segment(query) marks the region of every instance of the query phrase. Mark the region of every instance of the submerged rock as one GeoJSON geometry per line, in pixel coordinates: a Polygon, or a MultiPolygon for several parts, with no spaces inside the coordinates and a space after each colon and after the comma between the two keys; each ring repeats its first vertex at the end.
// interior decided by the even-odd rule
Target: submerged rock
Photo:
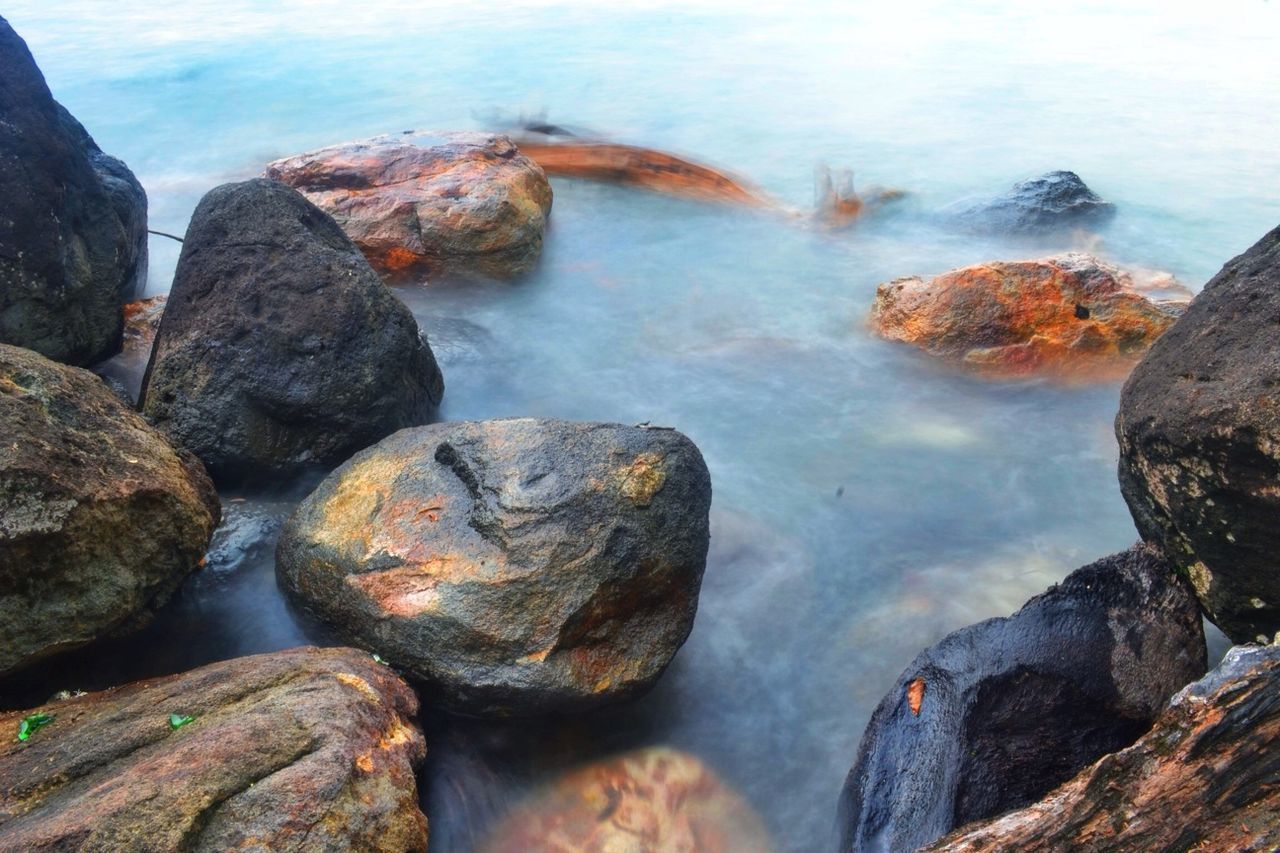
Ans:
{"type": "Polygon", "coordinates": [[[1174,323],[1182,304],[1156,302],[1139,291],[1130,275],[1089,255],[1073,253],[1033,261],[988,263],[953,270],[928,280],[915,277],[898,279],[879,286],[870,317],[871,329],[882,338],[912,344],[932,355],[986,374],[1008,376],[1042,373],[1073,378],[1113,378],[1124,375],[1159,336],[1174,323]]]}
{"type": "Polygon", "coordinates": [[[84,370],[60,365],[30,351],[0,344],[0,583],[0,675],[52,654],[87,644],[95,638],[140,627],[200,562],[220,515],[217,497],[205,471],[191,454],[176,449],[95,376],[84,370]]]}
{"type": "Polygon", "coordinates": [[[986,818],[1031,803],[1101,756],[1132,743],[1147,730],[1170,696],[1206,671],[1206,651],[1200,616],[1193,597],[1165,562],[1143,545],[1080,569],[1009,617],[993,619],[956,631],[917,657],[874,711],[841,797],[841,850],[913,850],[970,821],[986,818]]]}
{"type": "Polygon", "coordinates": [[[425,422],[444,391],[440,371],[409,310],[387,289],[334,221],[284,184],[260,179],[215,188],[200,202],[189,226],[144,383],[140,405],[145,414],[203,460],[217,481],[230,481],[286,475],[315,464],[334,464],[399,428],[425,422]]]}
{"type": "Polygon", "coordinates": [[[0,18],[0,183],[0,341],[28,348],[55,360],[83,366],[101,361],[121,348],[122,304],[131,299],[147,272],[146,193],[124,163],[101,152],[87,132],[52,96],[26,45],[5,20],[0,18]]]}
{"type": "Polygon", "coordinates": [[[504,136],[473,133],[431,133],[413,131],[325,148],[270,163],[265,175],[295,187],[332,216],[361,249],[375,269],[388,276],[402,277],[449,271],[508,277],[527,272],[537,262],[552,201],[552,190],[543,170],[504,136]]]}
{"type": "Polygon", "coordinates": [[[419,706],[413,692],[389,669],[356,650],[302,648],[215,663],[189,672],[82,695],[24,711],[0,714],[0,850],[329,850],[424,851],[428,845],[426,820],[419,810],[414,769],[425,758],[424,740],[411,721],[419,706]],[[10,738],[22,718],[38,712],[53,719],[23,743],[10,738]]]}
{"type": "Polygon", "coordinates": [[[970,230],[1027,235],[1102,224],[1114,216],[1115,207],[1092,191],[1075,172],[1054,170],[1039,177],[1018,182],[1006,193],[984,201],[954,205],[946,212],[949,219],[970,230]]]}
{"type": "Polygon", "coordinates": [[[1245,253],[1229,262],[1204,288],[1178,322],[1135,369],[1124,389],[1115,426],[1121,452],[1119,471],[1121,488],[1142,537],[1163,547],[1171,560],[1190,580],[1208,617],[1235,641],[1270,640],[1280,629],[1280,399],[1276,391],[1280,378],[1280,230],[1276,228],[1245,253]]]}
{"type": "Polygon", "coordinates": [[[959,831],[938,841],[930,850],[944,851],[1173,850],[1259,851],[1280,849],[1280,788],[1277,784],[1276,756],[1280,749],[1280,646],[1233,648],[1218,668],[1177,695],[1149,733],[1128,749],[1108,755],[1035,805],[959,831]]]}
{"type": "Polygon", "coordinates": [[[579,710],[636,696],[655,682],[691,631],[708,547],[709,475],[697,447],[675,430],[529,419],[439,424],[400,432],[347,461],[301,504],[284,529],[276,556],[281,588],[355,644],[374,649],[402,670],[435,687],[445,705],[467,713],[500,715],[579,710]]]}

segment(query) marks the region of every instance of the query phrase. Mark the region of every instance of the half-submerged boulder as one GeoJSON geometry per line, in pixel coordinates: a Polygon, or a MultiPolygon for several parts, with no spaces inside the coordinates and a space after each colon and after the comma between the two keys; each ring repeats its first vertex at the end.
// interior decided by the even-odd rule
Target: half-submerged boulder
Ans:
{"type": "Polygon", "coordinates": [[[385,286],[335,222],[291,188],[274,181],[257,179],[214,188],[199,203],[188,229],[143,386],[140,407],[151,420],[200,457],[217,481],[235,481],[290,474],[315,464],[334,464],[400,428],[425,422],[444,391],[440,371],[409,310],[385,286]]]}
{"type": "Polygon", "coordinates": [[[1181,691],[1145,736],[1129,748],[1107,756],[1033,806],[954,832],[927,849],[936,851],[1049,851],[1072,850],[1113,851],[1266,851],[1280,849],[1280,793],[1276,763],[1280,748],[1280,646],[1235,647],[1212,673],[1181,691]]]}
{"type": "Polygon", "coordinates": [[[691,630],[707,554],[711,487],[708,471],[696,446],[676,430],[530,419],[438,424],[399,432],[345,462],[300,505],[285,527],[277,549],[277,571],[282,587],[294,600],[334,627],[348,642],[375,650],[409,675],[434,687],[444,705],[464,713],[502,715],[580,710],[636,696],[655,683],[691,630]]]}
{"type": "Polygon", "coordinates": [[[1173,324],[1183,303],[1157,301],[1143,292],[1128,273],[1086,254],[1072,253],[1033,261],[995,262],[956,269],[927,280],[918,277],[900,278],[879,286],[870,317],[871,328],[880,338],[912,344],[930,355],[994,377],[1042,374],[1074,379],[1103,379],[1123,377],[1153,342],[1173,324]]]}
{"type": "Polygon", "coordinates": [[[86,644],[96,638],[140,627],[200,562],[221,513],[213,486],[196,457],[177,448],[124,403],[99,378],[82,369],[60,365],[28,350],[0,344],[0,551],[0,675],[49,655],[86,644]]]}
{"type": "Polygon", "coordinates": [[[220,662],[181,674],[77,696],[25,711],[0,714],[0,848],[7,851],[100,850],[364,850],[404,853],[427,850],[427,823],[418,806],[414,769],[426,756],[422,736],[411,722],[419,706],[413,692],[389,669],[357,650],[300,648],[220,662]],[[28,719],[25,741],[12,737],[28,719]]]}
{"type": "Polygon", "coordinates": [[[917,657],[874,711],[841,799],[842,850],[913,850],[964,824],[1031,803],[1104,754],[1129,746],[1148,729],[1171,695],[1206,672],[1206,651],[1201,619],[1194,598],[1162,558],[1142,544],[1080,569],[1009,617],[993,619],[956,631],[917,657]]]}
{"type": "Polygon", "coordinates": [[[266,175],[295,187],[334,218],[382,275],[399,278],[443,272],[476,272],[504,279],[529,271],[540,256],[545,226],[552,204],[552,189],[541,167],[523,154],[506,136],[474,133],[409,132],[334,146],[276,161],[267,166],[266,175]]]}
{"type": "Polygon", "coordinates": [[[0,17],[0,191],[0,341],[28,348],[58,361],[84,366],[103,360],[121,348],[122,305],[132,298],[147,273],[146,195],[126,165],[102,152],[83,127],[53,98],[23,39],[0,17]]]}
{"type": "Polygon", "coordinates": [[[1059,170],[1017,183],[1009,191],[993,198],[976,202],[958,203],[946,211],[948,218],[969,230],[1020,235],[1033,235],[1103,224],[1115,215],[1115,207],[1092,191],[1075,172],[1059,170]]]}
{"type": "Polygon", "coordinates": [[[1173,328],[1152,348],[1125,385],[1115,426],[1121,453],[1119,472],[1121,489],[1143,538],[1163,547],[1173,563],[1188,577],[1208,617],[1236,642],[1273,639],[1280,627],[1280,379],[1280,234],[1278,227],[1242,255],[1229,262],[1204,288],[1173,328]]]}

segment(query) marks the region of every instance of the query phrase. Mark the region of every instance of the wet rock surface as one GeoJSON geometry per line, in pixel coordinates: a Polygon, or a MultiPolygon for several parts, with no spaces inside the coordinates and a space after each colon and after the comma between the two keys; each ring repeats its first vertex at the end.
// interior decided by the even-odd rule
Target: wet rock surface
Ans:
{"type": "Polygon", "coordinates": [[[675,430],[529,419],[439,424],[400,432],[350,459],[304,501],[286,525],[277,552],[277,569],[283,590],[351,642],[374,650],[409,674],[435,688],[443,705],[466,713],[500,715],[579,710],[635,696],[653,685],[691,630],[708,547],[709,475],[697,447],[675,430]]]}
{"type": "Polygon", "coordinates": [[[427,844],[426,818],[419,811],[414,770],[426,754],[422,738],[412,721],[419,705],[412,691],[389,669],[356,650],[302,648],[220,662],[175,676],[143,681],[0,716],[0,850],[219,850],[235,849],[423,851],[427,844]],[[24,716],[45,713],[53,719],[22,743],[10,737],[24,716]]]}
{"type": "Polygon", "coordinates": [[[945,212],[951,221],[968,230],[1019,235],[1045,234],[1072,228],[1096,226],[1108,221],[1115,216],[1115,206],[1094,193],[1075,172],[1059,170],[1017,183],[1006,193],[983,201],[958,203],[945,212]]]}
{"type": "Polygon", "coordinates": [[[1085,566],[1007,618],[996,618],[955,632],[917,656],[877,708],[865,732],[841,799],[841,850],[913,850],[962,825],[1031,803],[1106,753],[1128,746],[1148,729],[1171,695],[1204,673],[1207,664],[1202,623],[1193,597],[1161,557],[1144,545],[1085,566]]]}
{"type": "Polygon", "coordinates": [[[135,353],[149,353],[155,339],[168,297],[166,293],[131,302],[124,306],[124,320],[123,345],[125,351],[135,353]]]}
{"type": "Polygon", "coordinates": [[[206,194],[191,221],[144,382],[140,406],[148,417],[199,456],[220,483],[264,479],[337,462],[399,428],[425,422],[444,391],[441,373],[409,310],[385,286],[334,221],[284,184],[259,179],[222,186],[206,194]]]}
{"type": "Polygon", "coordinates": [[[1190,580],[1208,617],[1236,642],[1272,639],[1280,627],[1280,525],[1280,399],[1275,391],[1280,380],[1280,230],[1276,228],[1241,256],[1230,261],[1204,288],[1174,327],[1151,349],[1125,385],[1115,426],[1121,450],[1120,487],[1143,538],[1161,546],[1190,580]]]}

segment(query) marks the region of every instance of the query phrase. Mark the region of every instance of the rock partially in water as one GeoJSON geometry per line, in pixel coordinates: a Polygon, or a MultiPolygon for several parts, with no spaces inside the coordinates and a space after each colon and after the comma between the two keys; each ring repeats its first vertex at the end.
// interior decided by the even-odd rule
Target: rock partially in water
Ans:
{"type": "Polygon", "coordinates": [[[1280,334],[1280,231],[1277,227],[1242,255],[1229,262],[1205,287],[1170,331],[1153,347],[1126,383],[1115,425],[1121,452],[1119,471],[1121,489],[1141,534],[1149,542],[1158,543],[1190,580],[1208,617],[1235,641],[1270,640],[1280,629],[1280,420],[1280,334]]]}
{"type": "Polygon", "coordinates": [[[153,345],[168,298],[167,293],[131,302],[124,306],[124,318],[123,347],[125,352],[130,354],[149,353],[153,345]]]}
{"type": "Polygon", "coordinates": [[[562,853],[591,850],[610,851],[696,851],[700,853],[766,853],[772,848],[762,822],[751,807],[694,756],[657,746],[625,754],[574,771],[531,798],[506,818],[479,849],[484,853],[522,853],[533,850],[562,853]]]}
{"type": "Polygon", "coordinates": [[[530,419],[440,424],[400,432],[352,458],[324,481],[287,522],[276,553],[281,588],[355,644],[368,647],[439,692],[441,702],[454,710],[481,715],[515,715],[580,710],[633,697],[652,686],[691,631],[708,547],[709,473],[696,446],[675,430],[530,419]]]}
{"type": "Polygon", "coordinates": [[[1115,214],[1115,206],[1094,193],[1075,172],[1059,170],[1017,183],[1007,193],[982,201],[956,204],[946,211],[946,216],[952,221],[969,230],[1020,235],[1034,235],[1081,227],[1093,227],[1109,221],[1115,214]]]}
{"type": "Polygon", "coordinates": [[[939,851],[967,851],[1152,850],[1259,851],[1280,849],[1280,788],[1277,781],[1276,757],[1280,750],[1280,646],[1233,648],[1218,668],[1177,695],[1149,733],[1128,749],[1108,755],[1035,805],[950,834],[928,849],[939,851]]]}
{"type": "Polygon", "coordinates": [[[419,705],[413,693],[391,670],[356,650],[302,648],[215,663],[180,675],[143,681],[0,716],[0,849],[16,851],[75,850],[343,850],[424,851],[427,846],[427,821],[419,810],[414,769],[425,757],[424,742],[412,721],[419,705]],[[44,713],[53,719],[23,743],[10,738],[23,717],[44,713]]]}
{"type": "Polygon", "coordinates": [[[1148,347],[1173,324],[1182,304],[1155,301],[1138,291],[1128,273],[1088,255],[1073,253],[1033,261],[988,263],[953,270],[928,280],[913,276],[880,284],[870,317],[871,328],[880,338],[912,344],[933,356],[991,376],[1045,374],[1074,379],[1110,379],[1125,375],[1148,347]]]}
{"type": "Polygon", "coordinates": [[[57,652],[87,644],[96,638],[141,627],[201,560],[219,516],[218,498],[198,459],[175,448],[90,372],[58,364],[28,350],[0,344],[0,561],[0,675],[57,652]]]}
{"type": "Polygon", "coordinates": [[[409,132],[329,147],[277,161],[267,166],[266,175],[296,188],[335,218],[381,274],[399,278],[443,272],[474,272],[505,278],[529,271],[540,256],[545,226],[552,206],[552,189],[540,165],[519,152],[507,136],[472,133],[409,132]]]}
{"type": "Polygon", "coordinates": [[[102,152],[86,131],[52,96],[26,45],[5,20],[0,18],[0,191],[0,341],[32,349],[54,360],[84,366],[108,358],[121,347],[121,308],[147,276],[146,194],[126,165],[102,152]]]}
{"type": "Polygon", "coordinates": [[[1128,746],[1148,729],[1170,696],[1206,671],[1206,653],[1201,618],[1193,596],[1163,560],[1142,544],[1073,572],[1065,581],[1032,600],[1011,617],[992,619],[953,633],[917,657],[874,711],[841,798],[841,850],[913,850],[962,825],[1031,803],[1104,754],[1128,746]]]}
{"type": "Polygon", "coordinates": [[[218,482],[231,482],[289,475],[312,465],[335,464],[399,428],[425,422],[444,391],[440,371],[409,310],[387,288],[332,219],[282,183],[260,179],[218,187],[206,195],[192,216],[139,401],[146,415],[200,457],[218,482]]]}

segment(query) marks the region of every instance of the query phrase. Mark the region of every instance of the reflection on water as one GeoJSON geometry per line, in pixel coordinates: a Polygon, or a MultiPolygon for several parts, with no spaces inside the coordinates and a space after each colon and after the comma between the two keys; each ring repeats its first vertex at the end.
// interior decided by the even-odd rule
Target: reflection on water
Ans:
{"type": "MultiPolygon", "coordinates": [[[[763,4],[641,2],[626,9],[571,0],[482,4],[202,1],[174,5],[134,1],[16,0],[3,10],[39,59],[56,94],[148,187],[153,227],[180,233],[200,195],[216,183],[257,173],[270,159],[353,138],[413,127],[476,128],[492,110],[536,112],[731,169],[798,209],[811,208],[815,162],[856,168],[858,181],[908,188],[912,196],[839,234],[761,213],[559,179],[542,263],[521,283],[443,282],[397,288],[433,341],[446,376],[444,420],[524,415],[676,425],[702,447],[714,479],[712,546],[698,619],[689,642],[649,697],[581,719],[502,726],[424,714],[432,745],[423,792],[438,849],[467,849],[518,798],[577,764],[617,751],[659,744],[694,754],[751,803],[782,850],[829,849],[837,793],[871,709],[914,654],[952,628],[1009,611],[1076,567],[1128,546],[1136,536],[1116,486],[1113,420],[1119,385],[1062,388],[1039,382],[987,383],[942,370],[914,351],[871,339],[862,323],[878,282],[978,262],[1087,247],[1118,263],[1168,271],[1195,287],[1280,219],[1275,115],[1280,114],[1276,4],[1078,3],[1062,9],[1011,3],[763,4]],[[1120,210],[1103,232],[1012,243],[948,232],[932,214],[948,203],[1055,168],[1073,169],[1120,210]]],[[[282,602],[271,562],[279,525],[310,483],[282,483],[277,497],[223,495],[226,518],[207,563],[144,633],[90,649],[11,686],[4,703],[38,700],[60,688],[89,688],[326,637],[282,602]]],[[[178,244],[155,239],[149,292],[167,291],[178,244]]],[[[135,379],[141,363],[116,365],[135,379]]]]}

